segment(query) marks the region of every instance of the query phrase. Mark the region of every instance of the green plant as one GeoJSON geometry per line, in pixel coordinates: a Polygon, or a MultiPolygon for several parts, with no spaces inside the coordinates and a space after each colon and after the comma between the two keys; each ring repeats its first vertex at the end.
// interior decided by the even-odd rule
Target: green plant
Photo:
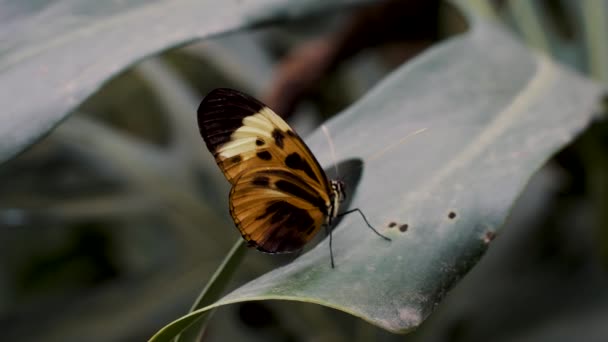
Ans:
{"type": "MultiPolygon", "coordinates": [[[[500,15],[515,22],[530,43],[548,52],[567,50],[560,41],[547,39],[537,20],[516,21],[541,12],[538,6],[512,3],[505,12],[496,12],[484,1],[454,1],[470,25],[469,31],[433,47],[397,69],[354,104],[326,123],[340,160],[354,159],[364,162],[339,169],[347,177],[360,177],[350,206],[363,208],[373,223],[394,239],[389,246],[374,238],[355,217],[344,219],[336,228],[334,238],[337,269],[331,269],[325,240],[290,263],[266,273],[218,300],[243,255],[240,239],[201,295],[192,312],[161,330],[153,340],[170,340],[194,321],[198,322],[181,339],[197,337],[211,310],[228,303],[280,299],[314,303],[342,310],[392,332],[408,332],[420,325],[450,290],[478,261],[504,225],[512,206],[534,173],[549,159],[585,129],[597,113],[604,88],[523,45],[496,22],[500,15]]],[[[200,259],[215,264],[235,232],[225,217],[226,205],[213,202],[228,195],[226,186],[196,132],[194,110],[200,96],[162,59],[151,57],[134,69],[168,113],[170,138],[164,138],[155,127],[136,138],[100,122],[99,115],[86,115],[87,105],[77,106],[112,77],[136,61],[171,46],[225,32],[345,6],[351,2],[284,1],[236,3],[190,1],[143,3],[135,1],[118,4],[78,4],[69,1],[19,8],[17,18],[3,24],[10,39],[0,58],[0,98],[6,109],[0,116],[0,159],[9,160],[57,125],[49,139],[85,156],[95,168],[111,167],[108,178],[128,184],[127,190],[107,198],[106,207],[94,205],[94,217],[142,208],[143,216],[160,209],[170,226],[183,231],[180,242],[168,242],[172,249],[189,251],[169,264],[155,263],[161,267],[175,267],[174,272],[157,282],[186,275],[200,259]],[[205,181],[204,191],[199,191],[199,177],[191,170],[202,170],[205,181]],[[217,241],[202,251],[197,246],[204,241],[217,241]],[[74,109],[80,114],[58,124],[74,109]],[[45,31],[34,29],[44,22],[45,31]]],[[[231,77],[248,89],[268,81],[269,59],[250,59],[231,77]]],[[[333,165],[325,136],[318,129],[305,139],[324,166],[333,165]]],[[[607,46],[588,28],[591,56],[602,56],[607,46]]],[[[589,138],[585,158],[596,162],[597,139],[589,138]]],[[[592,62],[589,68],[600,81],[608,79],[600,62],[592,62]]],[[[601,15],[583,5],[571,5],[582,10],[583,15],[601,15]]],[[[189,295],[195,288],[198,274],[187,280],[189,295]]],[[[597,190],[598,203],[605,203],[605,193],[597,190]]],[[[589,170],[599,176],[606,168],[600,166],[589,170]]],[[[157,306],[167,305],[162,300],[147,300],[157,306]]],[[[242,51],[241,41],[232,51],[242,51]]],[[[55,216],[60,208],[51,205],[55,216]]],[[[167,243],[158,237],[153,243],[167,243]]]]}

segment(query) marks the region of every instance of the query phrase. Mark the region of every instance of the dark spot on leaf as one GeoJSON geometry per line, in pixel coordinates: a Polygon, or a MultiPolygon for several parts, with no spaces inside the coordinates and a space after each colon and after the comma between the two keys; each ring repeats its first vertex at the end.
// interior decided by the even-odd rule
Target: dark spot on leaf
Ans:
{"type": "Polygon", "coordinates": [[[399,230],[402,232],[406,232],[408,229],[408,224],[404,224],[400,226],[399,225],[399,230]]]}
{"type": "Polygon", "coordinates": [[[398,224],[394,222],[390,222],[388,225],[389,228],[392,228],[396,226],[398,224]]]}
{"type": "Polygon", "coordinates": [[[448,214],[448,218],[453,219],[456,217],[456,213],[455,212],[451,212],[448,214]]]}
{"type": "Polygon", "coordinates": [[[276,129],[274,129],[272,133],[272,136],[277,146],[282,149],[284,146],[284,141],[283,141],[285,136],[284,135],[280,130],[276,129]]]}
{"type": "Polygon", "coordinates": [[[263,152],[259,152],[256,154],[258,158],[262,159],[263,160],[267,160],[267,161],[272,159],[272,155],[267,151],[261,151],[263,152]]]}
{"type": "Polygon", "coordinates": [[[257,146],[261,146],[265,144],[265,142],[261,139],[256,139],[256,144],[257,146]]]}
{"type": "Polygon", "coordinates": [[[496,236],[496,233],[492,231],[486,231],[483,238],[484,243],[488,244],[492,241],[493,241],[496,236]]]}

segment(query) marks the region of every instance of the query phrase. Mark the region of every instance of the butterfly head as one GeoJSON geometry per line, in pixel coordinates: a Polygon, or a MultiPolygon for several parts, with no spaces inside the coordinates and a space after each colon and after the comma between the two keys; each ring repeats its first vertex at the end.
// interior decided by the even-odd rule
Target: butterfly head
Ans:
{"type": "Polygon", "coordinates": [[[332,191],[338,202],[343,202],[346,198],[345,187],[345,183],[341,180],[331,180],[331,185],[332,191]]]}
{"type": "Polygon", "coordinates": [[[340,202],[343,202],[346,197],[345,188],[345,183],[340,180],[330,180],[331,192],[331,206],[329,212],[328,218],[330,222],[334,218],[338,215],[340,202]]]}

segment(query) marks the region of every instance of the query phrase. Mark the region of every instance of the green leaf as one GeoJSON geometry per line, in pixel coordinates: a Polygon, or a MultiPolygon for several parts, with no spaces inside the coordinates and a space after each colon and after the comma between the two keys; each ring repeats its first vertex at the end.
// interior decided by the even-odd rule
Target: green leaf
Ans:
{"type": "MultiPolygon", "coordinates": [[[[222,262],[194,303],[189,312],[195,311],[204,307],[219,299],[240,263],[246,252],[246,245],[245,240],[239,238],[222,262]]],[[[205,320],[204,317],[197,316],[198,320],[189,324],[188,329],[178,337],[176,342],[189,340],[196,341],[200,340],[204,329],[208,320],[205,320]],[[189,336],[183,336],[188,332],[189,336]]],[[[210,315],[205,316],[209,317],[210,315]]]]}
{"type": "Polygon", "coordinates": [[[137,0],[115,1],[89,1],[60,0],[49,2],[28,2],[0,1],[0,88],[0,102],[3,106],[0,116],[0,162],[7,160],[49,131],[106,81],[140,59],[168,48],[194,40],[274,20],[290,19],[330,8],[365,2],[354,0],[317,1],[313,0],[283,1],[169,0],[145,1],[137,0]]]}
{"type": "Polygon", "coordinates": [[[586,45],[588,49],[589,67],[589,71],[591,75],[598,80],[608,84],[608,53],[608,43],[606,38],[608,35],[608,1],[586,1],[580,3],[584,17],[581,23],[584,28],[584,34],[586,45]]]}
{"type": "MultiPolygon", "coordinates": [[[[336,269],[330,269],[327,239],[290,264],[266,274],[237,289],[214,304],[175,321],[154,337],[153,341],[165,341],[170,338],[170,331],[215,307],[242,301],[279,299],[315,303],[347,312],[392,332],[403,333],[415,328],[426,319],[452,286],[478,261],[501,228],[514,202],[536,170],[554,153],[568,143],[591,121],[603,89],[596,84],[556,64],[546,57],[533,53],[494,24],[477,18],[470,33],[441,44],[401,67],[362,99],[327,124],[339,159],[359,158],[364,161],[360,185],[349,193],[352,199],[351,208],[361,208],[378,230],[392,238],[392,242],[384,241],[370,231],[358,215],[350,215],[342,220],[335,229],[333,240],[336,269]]],[[[318,129],[307,141],[323,165],[332,165],[332,158],[325,135],[318,129]]],[[[362,171],[352,168],[339,170],[346,179],[362,171]]]]}

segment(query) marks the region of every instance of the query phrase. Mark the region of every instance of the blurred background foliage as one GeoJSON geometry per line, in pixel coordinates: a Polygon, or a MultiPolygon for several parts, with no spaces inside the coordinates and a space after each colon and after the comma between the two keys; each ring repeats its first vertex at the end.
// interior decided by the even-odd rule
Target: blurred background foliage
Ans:
{"type": "MultiPolygon", "coordinates": [[[[25,152],[0,166],[0,340],[65,341],[126,341],[146,339],[166,323],[185,313],[238,236],[226,211],[228,187],[197,133],[194,112],[202,96],[215,87],[229,86],[257,95],[286,116],[302,135],[361,96],[392,69],[439,40],[467,29],[461,16],[443,2],[403,0],[345,11],[322,13],[286,23],[278,23],[189,44],[143,61],[108,82],[56,129],[25,152]]],[[[215,313],[204,338],[208,341],[238,340],[315,341],[422,340],[426,341],[545,340],[604,340],[608,334],[605,320],[608,315],[608,126],[600,121],[539,171],[517,203],[501,236],[478,265],[452,290],[435,314],[414,333],[404,336],[392,335],[351,316],[316,305],[282,302],[251,302],[224,307],[215,313]]],[[[589,33],[597,22],[596,14],[574,1],[477,1],[479,7],[500,18],[530,45],[602,82],[608,82],[607,59],[589,63],[590,51],[607,38],[589,33]]],[[[290,260],[289,256],[270,256],[250,251],[238,271],[231,288],[290,260]]]]}

